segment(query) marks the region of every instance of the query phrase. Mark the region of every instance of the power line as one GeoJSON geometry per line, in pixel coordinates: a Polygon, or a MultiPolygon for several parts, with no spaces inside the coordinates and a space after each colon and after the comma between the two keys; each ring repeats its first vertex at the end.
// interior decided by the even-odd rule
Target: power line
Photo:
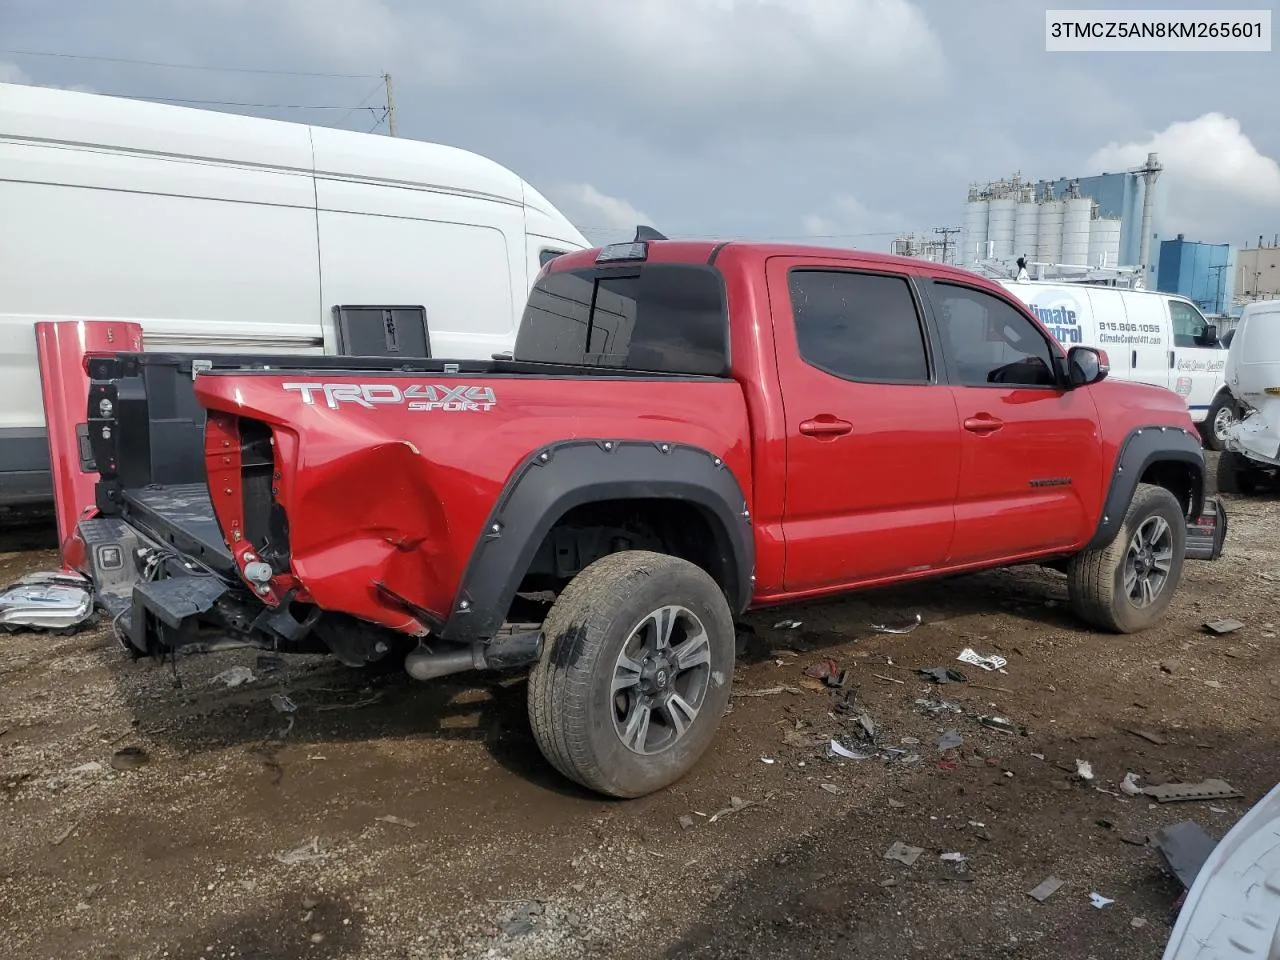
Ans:
{"type": "Polygon", "coordinates": [[[206,66],[141,60],[126,58],[108,57],[40,51],[0,50],[1,55],[41,57],[139,65],[175,69],[233,73],[262,74],[284,76],[335,78],[349,79],[381,79],[381,75],[291,71],[283,70],[206,66]]]}
{"type": "MultiPolygon", "coordinates": [[[[360,100],[356,107],[351,108],[348,112],[334,122],[334,126],[340,126],[347,118],[352,113],[359,109],[365,108],[365,105],[371,97],[384,87],[384,79],[380,78],[378,83],[360,100]]],[[[377,108],[366,108],[373,110],[377,108]]]]}
{"type": "Polygon", "coordinates": [[[387,119],[389,112],[388,110],[384,108],[382,114],[378,118],[373,125],[367,132],[371,133],[375,130],[387,119]]]}

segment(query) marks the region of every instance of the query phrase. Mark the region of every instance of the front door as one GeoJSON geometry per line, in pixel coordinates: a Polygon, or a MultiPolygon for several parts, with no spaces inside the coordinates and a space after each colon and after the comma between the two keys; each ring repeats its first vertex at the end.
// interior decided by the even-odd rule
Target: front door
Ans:
{"type": "Polygon", "coordinates": [[[954,528],[953,506],[959,478],[960,437],[954,400],[935,369],[917,294],[905,275],[855,269],[847,262],[772,258],[767,273],[778,370],[787,429],[787,467],[783,525],[786,548],[784,583],[788,593],[801,593],[930,570],[944,564],[954,528]]]}
{"type": "Polygon", "coordinates": [[[1060,385],[1057,369],[1061,355],[1039,327],[1010,300],[964,284],[938,281],[925,285],[938,327],[961,426],[961,465],[955,536],[949,559],[952,565],[991,562],[1080,545],[1092,535],[1092,522],[1102,495],[1103,467],[1096,407],[1087,389],[1071,391],[1060,385]]]}
{"type": "Polygon", "coordinates": [[[1195,421],[1203,420],[1223,380],[1226,352],[1216,338],[1211,344],[1206,338],[1208,322],[1196,307],[1185,301],[1169,299],[1167,303],[1173,334],[1171,357],[1170,388],[1184,398],[1195,421]]]}

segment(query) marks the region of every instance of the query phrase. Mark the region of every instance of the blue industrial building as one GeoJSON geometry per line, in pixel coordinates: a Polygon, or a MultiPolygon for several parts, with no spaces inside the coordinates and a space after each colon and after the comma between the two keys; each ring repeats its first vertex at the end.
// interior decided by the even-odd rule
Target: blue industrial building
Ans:
{"type": "Polygon", "coordinates": [[[1225,314],[1232,301],[1235,276],[1235,258],[1233,249],[1227,244],[1211,244],[1186,240],[1182,233],[1177,238],[1162,242],[1159,248],[1157,290],[1186,297],[1194,302],[1206,313],[1225,314]]]}
{"type": "MultiPolygon", "coordinates": [[[[1141,263],[1141,241],[1143,200],[1146,187],[1141,175],[1127,173],[1106,173],[1089,177],[1065,178],[1037,183],[1037,196],[1058,200],[1066,197],[1072,183],[1076,184],[1080,195],[1091,198],[1098,204],[1098,217],[1121,219],[1121,231],[1119,265],[1135,265],[1141,263]]],[[[1144,281],[1148,289],[1156,287],[1158,274],[1155,253],[1160,247],[1160,225],[1163,220],[1163,192],[1157,185],[1153,190],[1152,216],[1151,261],[1144,281]]]]}

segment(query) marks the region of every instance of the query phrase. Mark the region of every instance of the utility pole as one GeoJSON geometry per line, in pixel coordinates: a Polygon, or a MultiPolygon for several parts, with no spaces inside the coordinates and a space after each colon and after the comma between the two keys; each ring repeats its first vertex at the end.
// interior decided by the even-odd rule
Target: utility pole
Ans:
{"type": "Polygon", "coordinates": [[[1223,272],[1227,268],[1227,264],[1212,265],[1209,269],[1216,273],[1217,289],[1214,312],[1221,315],[1225,312],[1222,298],[1223,272]]]}
{"type": "Polygon", "coordinates": [[[393,84],[391,75],[388,73],[384,73],[383,77],[385,85],[386,108],[389,136],[396,137],[396,129],[395,108],[393,94],[393,84]]]}
{"type": "Polygon", "coordinates": [[[960,228],[951,228],[943,227],[941,228],[934,228],[934,233],[942,236],[942,261],[945,265],[950,263],[949,254],[951,247],[950,237],[960,233],[960,228]]]}

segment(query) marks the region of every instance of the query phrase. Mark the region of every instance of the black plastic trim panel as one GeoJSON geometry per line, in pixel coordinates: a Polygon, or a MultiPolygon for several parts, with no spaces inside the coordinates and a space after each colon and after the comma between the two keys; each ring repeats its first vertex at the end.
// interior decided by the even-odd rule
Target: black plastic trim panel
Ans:
{"type": "Polygon", "coordinates": [[[549,530],[568,510],[592,502],[633,499],[669,499],[695,504],[713,516],[732,555],[721,559],[732,577],[724,586],[731,606],[740,614],[750,602],[754,567],[754,540],[744,495],[735,477],[720,458],[699,448],[672,443],[597,439],[566,441],[534,452],[514,474],[492,510],[482,536],[473,551],[442,635],[445,640],[464,642],[491,638],[498,632],[521,581],[549,530]]]}

